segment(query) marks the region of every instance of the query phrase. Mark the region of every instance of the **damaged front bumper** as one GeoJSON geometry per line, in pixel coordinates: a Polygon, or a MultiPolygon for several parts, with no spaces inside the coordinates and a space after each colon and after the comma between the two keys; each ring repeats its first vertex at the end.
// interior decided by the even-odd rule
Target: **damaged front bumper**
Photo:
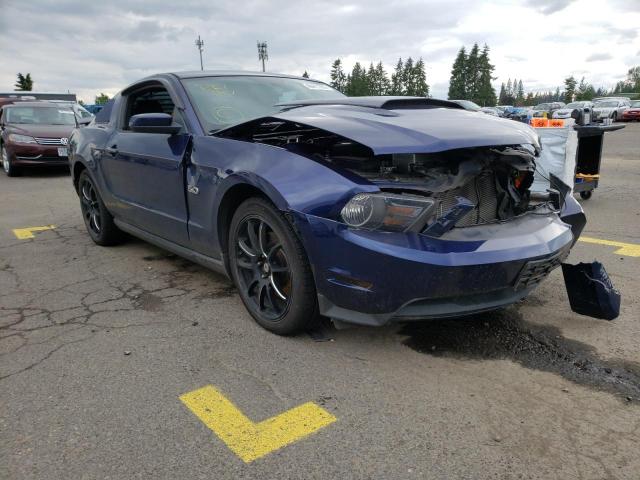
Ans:
{"type": "Polygon", "coordinates": [[[547,274],[565,258],[574,240],[571,226],[554,215],[524,215],[508,222],[453,229],[441,238],[431,238],[419,233],[396,233],[350,229],[341,223],[312,215],[295,213],[296,225],[302,237],[314,270],[320,313],[335,320],[362,325],[382,325],[391,321],[462,316],[507,306],[527,296],[547,274]]]}

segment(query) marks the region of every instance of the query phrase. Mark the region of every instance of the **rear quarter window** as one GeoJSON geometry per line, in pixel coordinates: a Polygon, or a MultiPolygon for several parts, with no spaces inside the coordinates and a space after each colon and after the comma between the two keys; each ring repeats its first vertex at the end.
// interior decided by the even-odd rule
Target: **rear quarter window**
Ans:
{"type": "Polygon", "coordinates": [[[94,122],[97,123],[106,124],[110,122],[111,115],[113,108],[114,103],[114,99],[110,99],[104,106],[100,111],[96,114],[94,122]]]}

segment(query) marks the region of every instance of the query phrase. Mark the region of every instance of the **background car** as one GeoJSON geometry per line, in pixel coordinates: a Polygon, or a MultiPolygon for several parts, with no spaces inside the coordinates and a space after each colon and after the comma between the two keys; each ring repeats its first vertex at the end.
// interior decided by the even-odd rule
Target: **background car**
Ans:
{"type": "Polygon", "coordinates": [[[469,100],[449,100],[461,106],[466,110],[472,111],[476,111],[476,112],[481,110],[481,107],[475,103],[469,100]]]}
{"type": "Polygon", "coordinates": [[[0,144],[0,155],[4,172],[9,176],[15,176],[19,174],[21,168],[31,166],[68,166],[68,140],[77,123],[73,110],[67,106],[44,101],[30,102],[23,102],[3,106],[0,110],[0,125],[1,129],[0,144]]]}
{"type": "Polygon", "coordinates": [[[593,121],[601,121],[605,119],[610,119],[615,122],[619,119],[621,119],[626,108],[630,107],[630,101],[622,99],[603,99],[594,102],[593,109],[593,121]]]}
{"type": "Polygon", "coordinates": [[[552,115],[552,118],[556,118],[561,119],[571,118],[571,115],[574,109],[584,110],[589,108],[590,112],[593,108],[593,103],[590,101],[575,101],[577,102],[572,102],[566,105],[565,107],[555,110],[552,115]]]}
{"type": "Polygon", "coordinates": [[[501,116],[501,111],[494,107],[482,107],[481,110],[484,113],[494,116],[501,116]]]}
{"type": "Polygon", "coordinates": [[[90,112],[80,104],[74,101],[54,100],[50,100],[51,103],[55,103],[64,105],[72,109],[74,112],[78,121],[86,120],[94,118],[94,114],[90,112]]]}
{"type": "Polygon", "coordinates": [[[528,123],[529,119],[533,116],[532,111],[530,107],[512,107],[505,110],[505,113],[504,117],[510,119],[525,123],[528,123]]]}
{"type": "Polygon", "coordinates": [[[307,329],[321,314],[339,322],[381,326],[392,321],[467,315],[512,304],[528,295],[564,258],[584,227],[584,214],[571,194],[555,202],[531,200],[530,192],[539,137],[532,127],[487,116],[480,129],[477,116],[451,102],[421,97],[347,97],[323,83],[291,76],[259,73],[190,72],[150,76],[128,87],[107,104],[91,125],[74,131],[70,144],[71,172],[88,234],[99,245],[118,243],[124,231],[232,277],[247,311],[262,327],[283,335],[307,329]]]}
{"type": "Polygon", "coordinates": [[[513,106],[511,105],[499,105],[495,107],[495,108],[499,110],[500,114],[501,117],[505,117],[508,110],[513,108],[513,106]]]}
{"type": "Polygon", "coordinates": [[[636,121],[640,120],[640,100],[633,100],[627,108],[623,111],[621,120],[625,121],[636,121]]]}
{"type": "Polygon", "coordinates": [[[545,113],[547,118],[552,118],[553,113],[557,110],[564,108],[565,104],[562,102],[547,102],[549,103],[544,103],[536,105],[532,109],[532,113],[533,117],[544,117],[545,113]]]}

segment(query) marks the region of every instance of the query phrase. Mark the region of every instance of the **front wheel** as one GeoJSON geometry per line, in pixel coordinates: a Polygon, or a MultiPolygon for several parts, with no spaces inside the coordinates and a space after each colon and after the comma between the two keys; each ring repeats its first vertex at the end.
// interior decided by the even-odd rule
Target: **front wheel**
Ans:
{"type": "Polygon", "coordinates": [[[0,157],[2,162],[2,166],[5,173],[8,177],[18,176],[20,172],[19,172],[18,168],[14,166],[10,159],[7,151],[4,146],[5,145],[0,145],[0,157]]]}
{"type": "Polygon", "coordinates": [[[279,335],[289,335],[301,332],[311,327],[318,317],[316,290],[312,272],[302,244],[284,215],[267,201],[260,198],[250,198],[240,205],[233,216],[229,233],[228,253],[231,273],[242,300],[249,312],[259,325],[279,335]]]}
{"type": "Polygon", "coordinates": [[[86,170],[81,173],[78,182],[78,190],[83,218],[86,228],[93,241],[98,245],[107,246],[117,244],[122,240],[123,234],[116,226],[110,213],[106,208],[100,196],[93,180],[86,170]]]}
{"type": "Polygon", "coordinates": [[[617,120],[617,112],[614,112],[612,115],[612,122],[616,122],[617,120]]]}

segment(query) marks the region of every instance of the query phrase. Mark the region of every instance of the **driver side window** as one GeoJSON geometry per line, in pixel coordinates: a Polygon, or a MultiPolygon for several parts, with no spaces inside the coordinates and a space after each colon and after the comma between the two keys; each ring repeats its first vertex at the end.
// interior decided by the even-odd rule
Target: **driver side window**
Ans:
{"type": "Polygon", "coordinates": [[[126,108],[126,115],[124,120],[123,129],[128,131],[131,117],[138,114],[153,113],[165,113],[173,116],[175,121],[178,114],[175,113],[177,110],[167,90],[160,86],[154,86],[133,93],[128,96],[126,108]]]}

